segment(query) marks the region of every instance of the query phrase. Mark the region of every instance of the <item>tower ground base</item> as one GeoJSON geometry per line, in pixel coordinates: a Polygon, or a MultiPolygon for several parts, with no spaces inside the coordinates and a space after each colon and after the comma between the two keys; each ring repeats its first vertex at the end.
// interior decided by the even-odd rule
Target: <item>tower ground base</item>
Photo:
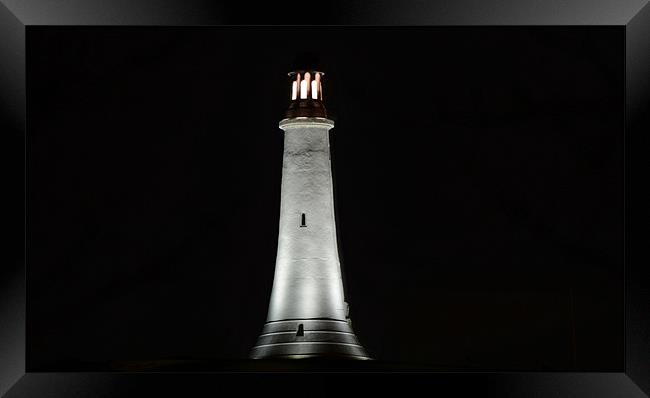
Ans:
{"type": "Polygon", "coordinates": [[[250,354],[251,359],[276,358],[298,359],[305,358],[341,358],[366,360],[371,359],[359,342],[350,325],[347,321],[330,319],[291,319],[293,320],[272,321],[265,324],[263,330],[250,354]]]}

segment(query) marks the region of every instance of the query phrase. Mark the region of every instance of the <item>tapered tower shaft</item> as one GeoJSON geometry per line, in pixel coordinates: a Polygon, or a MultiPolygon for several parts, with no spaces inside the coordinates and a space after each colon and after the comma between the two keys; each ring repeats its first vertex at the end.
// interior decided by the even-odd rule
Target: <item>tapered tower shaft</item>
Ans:
{"type": "Polygon", "coordinates": [[[333,188],[329,152],[329,130],[334,124],[326,118],[296,118],[284,120],[280,126],[285,132],[279,234],[275,274],[267,322],[296,318],[328,318],[346,320],[346,310],[337,248],[333,201],[333,188]]]}
{"type": "Polygon", "coordinates": [[[322,101],[322,74],[318,72],[297,72],[292,75],[291,106],[279,126],[284,132],[284,146],[278,247],[273,285],[266,324],[251,354],[252,358],[283,357],[293,358],[314,357],[340,357],[370,359],[352,331],[345,299],[337,244],[329,138],[329,133],[335,123],[327,117],[322,101]]]}

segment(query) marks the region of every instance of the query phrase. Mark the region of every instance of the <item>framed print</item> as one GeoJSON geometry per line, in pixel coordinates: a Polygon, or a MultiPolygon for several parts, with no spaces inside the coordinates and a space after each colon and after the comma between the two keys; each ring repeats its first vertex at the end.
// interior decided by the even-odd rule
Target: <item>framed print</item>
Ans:
{"type": "Polygon", "coordinates": [[[648,126],[650,7],[644,1],[552,4],[528,1],[510,5],[466,2],[303,4],[299,6],[158,1],[67,2],[2,0],[0,7],[1,95],[7,241],[0,293],[0,392],[10,398],[38,396],[189,396],[224,392],[332,395],[342,388],[358,394],[403,393],[405,384],[434,393],[480,396],[643,397],[650,391],[648,270],[644,245],[630,226],[643,226],[643,146],[648,126]]]}

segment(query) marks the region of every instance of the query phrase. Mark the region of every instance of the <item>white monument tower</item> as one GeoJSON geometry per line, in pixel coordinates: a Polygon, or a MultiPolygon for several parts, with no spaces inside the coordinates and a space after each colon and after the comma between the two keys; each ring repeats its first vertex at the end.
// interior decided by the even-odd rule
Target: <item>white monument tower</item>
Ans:
{"type": "Polygon", "coordinates": [[[278,247],[274,279],[267,320],[257,341],[250,354],[251,358],[300,358],[325,357],[359,359],[370,359],[352,330],[345,299],[337,245],[329,140],[329,130],[334,127],[334,122],[328,118],[322,100],[322,73],[317,71],[300,71],[288,73],[291,79],[291,103],[284,119],[278,125],[284,132],[284,146],[278,247]]]}

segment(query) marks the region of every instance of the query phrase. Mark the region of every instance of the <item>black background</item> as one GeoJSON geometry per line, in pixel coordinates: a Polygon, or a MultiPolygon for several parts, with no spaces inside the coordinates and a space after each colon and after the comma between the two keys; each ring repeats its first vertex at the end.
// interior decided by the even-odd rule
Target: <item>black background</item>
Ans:
{"type": "Polygon", "coordinates": [[[354,331],[376,359],[433,365],[442,369],[621,370],[623,358],[623,233],[623,29],[614,27],[352,28],[55,28],[28,29],[28,144],[27,161],[28,237],[28,370],[87,369],[108,361],[129,362],[180,358],[222,359],[246,357],[264,323],[271,287],[276,247],[283,135],[276,125],[288,103],[286,74],[296,53],[308,48],[319,54],[325,75],[325,101],[336,123],[332,138],[340,246],[354,331]]]}

